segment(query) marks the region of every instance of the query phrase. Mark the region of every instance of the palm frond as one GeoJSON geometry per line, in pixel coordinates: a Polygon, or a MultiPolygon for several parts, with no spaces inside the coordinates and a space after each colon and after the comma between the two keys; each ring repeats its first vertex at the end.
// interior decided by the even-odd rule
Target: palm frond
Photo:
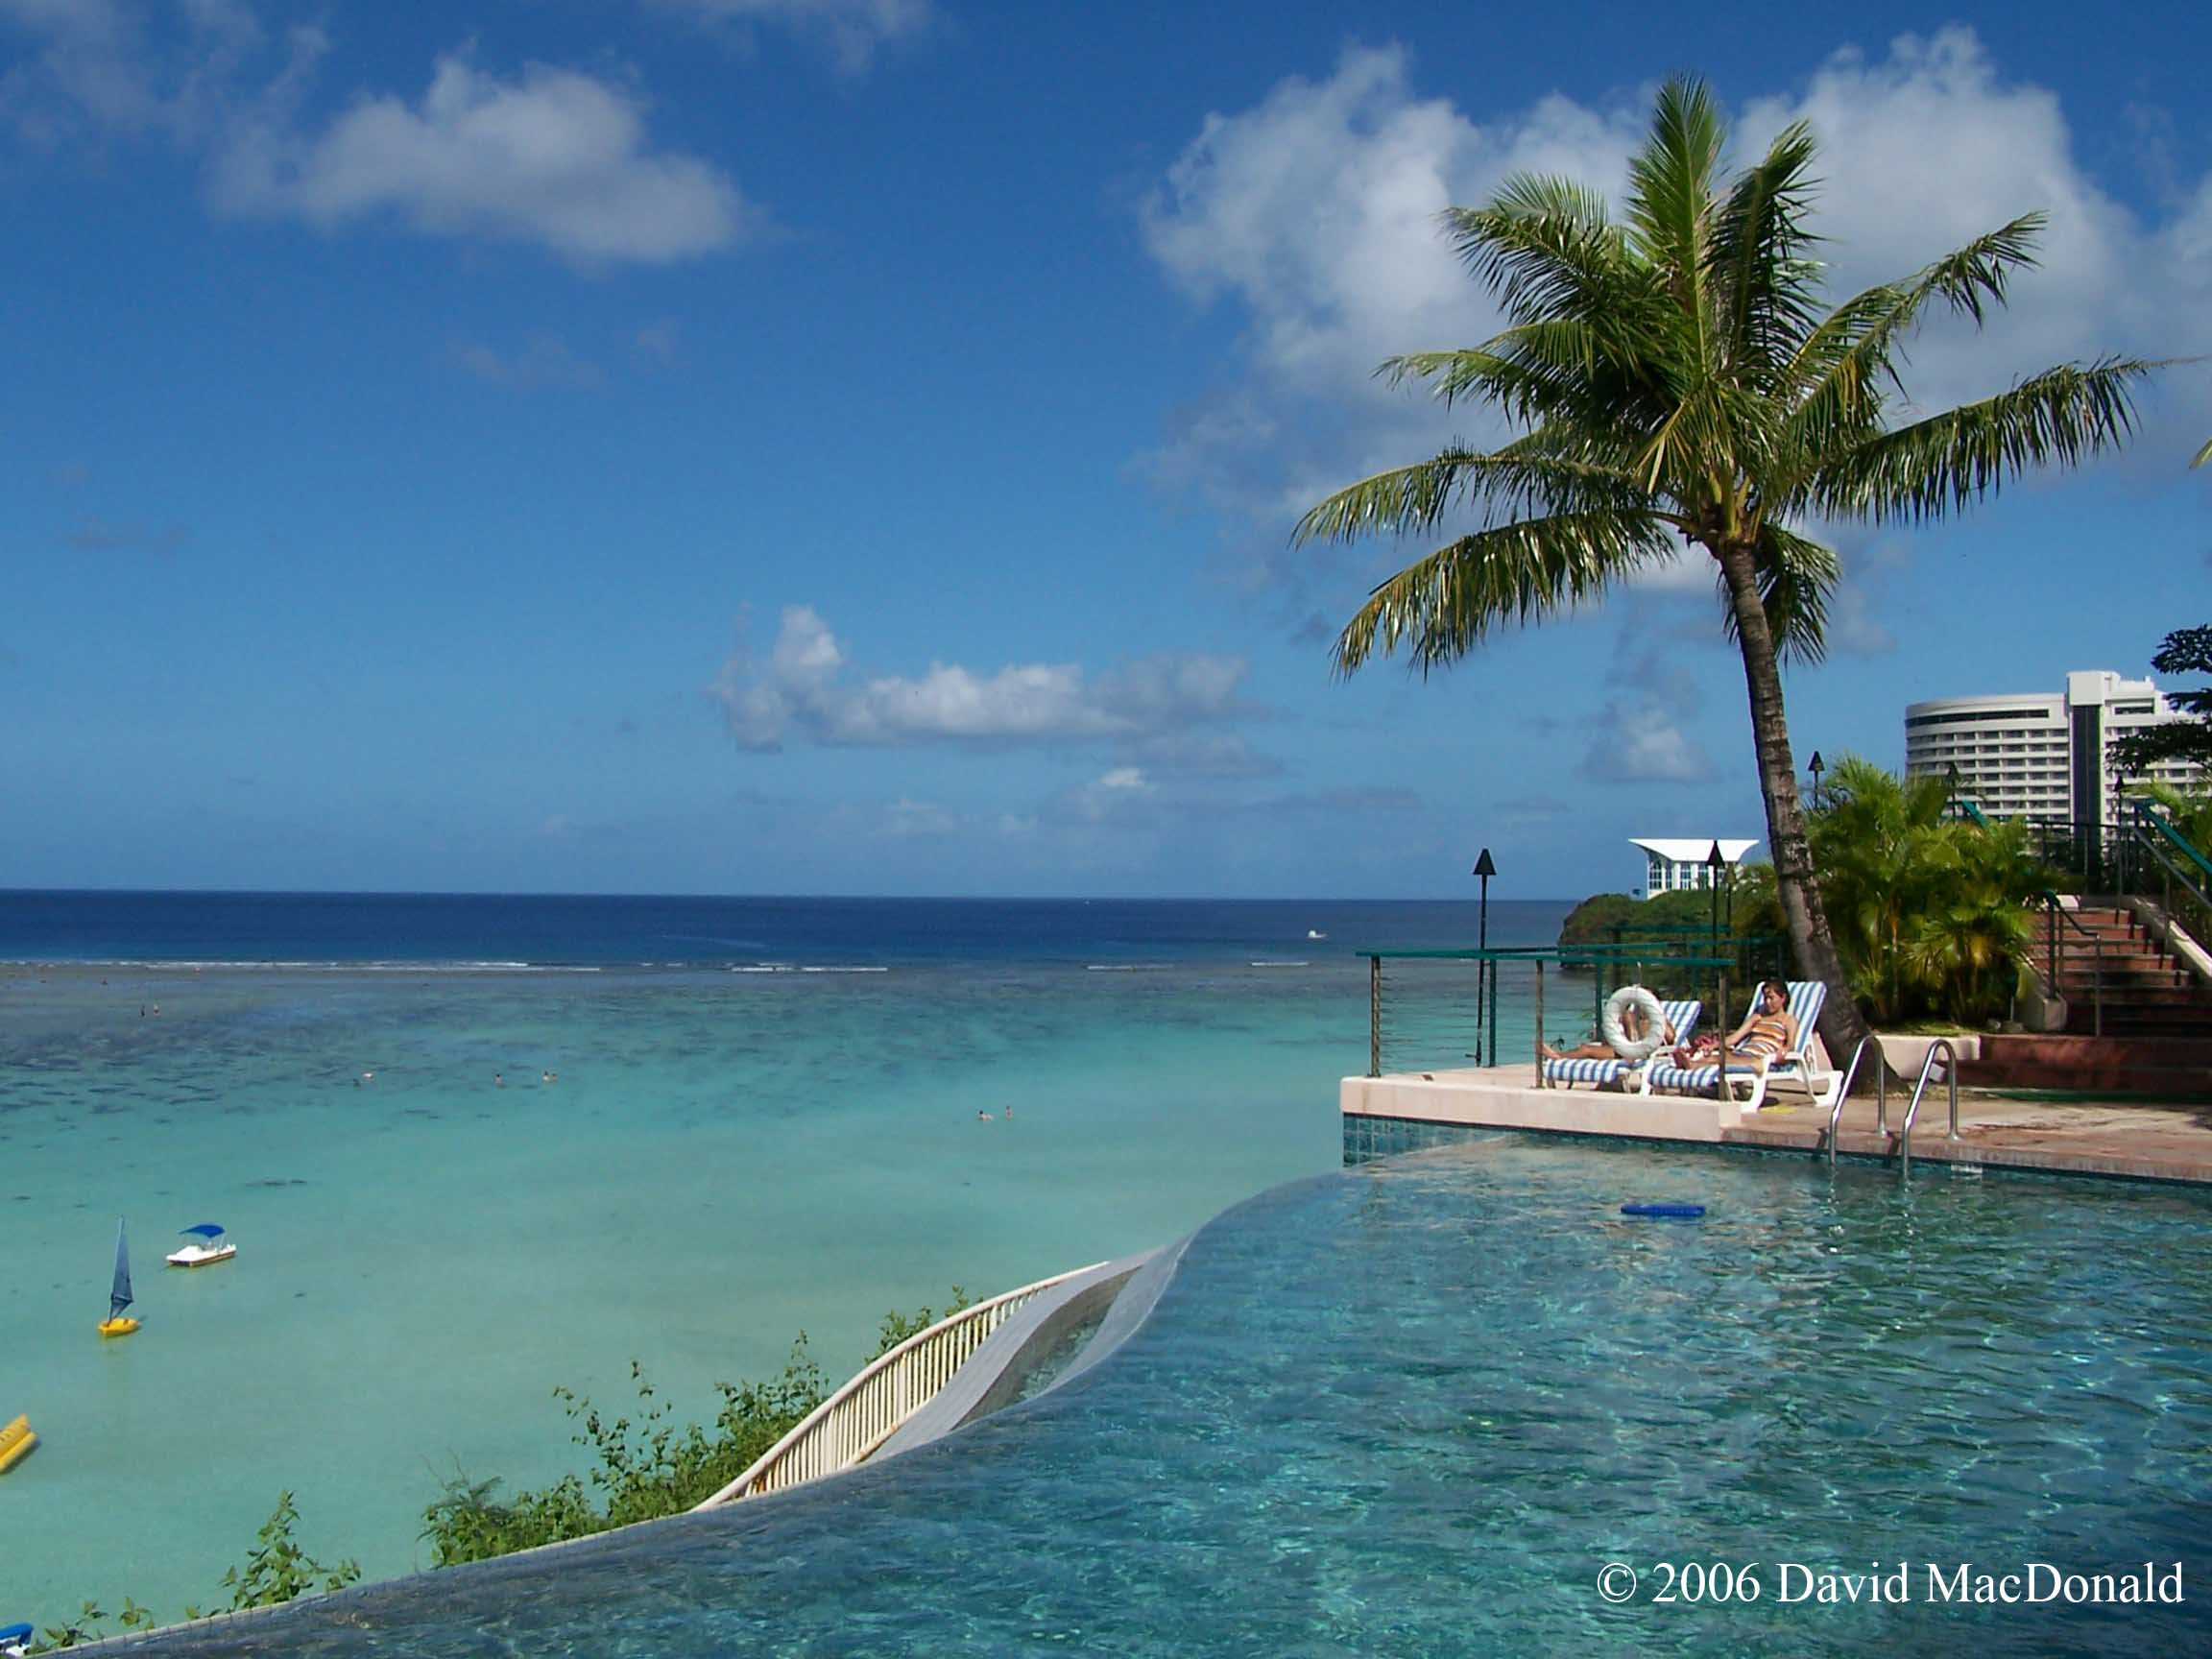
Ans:
{"type": "Polygon", "coordinates": [[[2034,466],[2073,466],[2124,441],[2135,426],[2131,387],[2161,365],[2141,359],[2110,357],[2086,366],[2062,365],[2033,376],[2004,393],[1862,441],[1819,469],[1805,495],[1824,515],[1879,521],[1936,519],[1998,491],[2005,482],[2034,466]]]}
{"type": "Polygon", "coordinates": [[[1492,202],[1480,208],[1448,208],[1440,218],[1470,273],[1495,295],[1509,320],[1523,324],[1556,317],[1579,317],[1615,325],[1633,316],[1649,298],[1649,287],[1629,258],[1622,231],[1605,220],[1602,202],[1570,181],[1524,175],[1508,180],[1492,202]]]}
{"type": "Polygon", "coordinates": [[[1814,184],[1807,175],[1817,147],[1808,125],[1800,121],[1785,129],[1771,144],[1766,156],[1738,180],[1715,219],[1710,252],[1714,279],[1720,286],[1732,372],[1761,388],[1772,385],[1818,320],[1815,298],[1820,265],[1804,254],[1815,239],[1802,225],[1814,184]]]}
{"type": "Polygon", "coordinates": [[[1689,359],[1699,367],[1711,364],[1711,320],[1706,293],[1707,240],[1717,177],[1725,149],[1726,128],[1716,100],[1703,82],[1676,77],[1660,88],[1651,132],[1629,164],[1628,218],[1642,254],[1663,276],[1676,307],[1689,326],[1689,359]]]}
{"type": "Polygon", "coordinates": [[[1389,655],[1404,646],[1422,672],[1458,659],[1501,626],[1531,624],[1599,596],[1638,569],[1673,559],[1676,550],[1662,518],[1642,512],[1601,511],[1558,514],[1498,526],[1461,538],[1412,565],[1381,585],[1342,631],[1334,651],[1335,668],[1343,676],[1356,672],[1377,650],[1389,655]]]}
{"type": "Polygon", "coordinates": [[[1796,452],[1815,459],[1879,427],[1885,385],[1902,391],[1896,364],[1903,339],[1914,328],[1928,304],[1940,299],[1980,325],[1988,306],[2004,304],[2011,271],[2035,264],[2033,249],[2045,217],[2030,213],[1973,240],[1902,282],[1877,285],[1838,305],[1801,343],[1781,382],[1796,397],[1787,435],[1796,452]]]}
{"type": "Polygon", "coordinates": [[[1553,318],[1513,325],[1473,349],[1407,354],[1385,360],[1376,373],[1394,385],[1423,379],[1447,406],[1471,398],[1494,404],[1511,419],[1531,426],[1567,420],[1596,431],[1627,422],[1649,423],[1662,418],[1669,404],[1662,376],[1639,341],[1582,318],[1553,318]]]}
{"type": "Polygon", "coordinates": [[[2212,440],[2208,440],[2204,445],[2198,451],[2191,463],[2192,468],[2201,467],[2212,460],[2212,440]]]}
{"type": "Polygon", "coordinates": [[[1629,476],[1614,469],[1544,454],[1534,446],[1489,453],[1454,446],[1424,462],[1376,474],[1332,495],[1305,514],[1292,533],[1293,546],[1315,541],[1348,541],[1372,534],[1421,534],[1432,531],[1452,513],[1484,507],[1494,517],[1541,508],[1550,511],[1621,510],[1644,504],[1644,496],[1629,476]]]}
{"type": "MultiPolygon", "coordinates": [[[[1770,522],[1763,526],[1754,554],[1763,607],[1779,658],[1787,662],[1815,664],[1824,660],[1828,603],[1840,575],[1839,560],[1832,549],[1770,522]]],[[[1724,581],[1722,615],[1730,643],[1739,641],[1734,607],[1725,603],[1724,581]]]]}

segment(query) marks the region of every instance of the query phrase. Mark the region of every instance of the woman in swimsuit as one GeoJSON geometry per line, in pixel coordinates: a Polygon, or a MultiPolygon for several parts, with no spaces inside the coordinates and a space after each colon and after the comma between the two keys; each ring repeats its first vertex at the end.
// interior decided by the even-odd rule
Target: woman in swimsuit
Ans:
{"type": "Polygon", "coordinates": [[[1768,981],[1762,985],[1753,1013],[1728,1039],[1729,1058],[1756,1062],[1762,1070],[1778,1057],[1793,1049],[1799,1036],[1796,1018],[1787,1010],[1787,992],[1780,982],[1768,981]]]}

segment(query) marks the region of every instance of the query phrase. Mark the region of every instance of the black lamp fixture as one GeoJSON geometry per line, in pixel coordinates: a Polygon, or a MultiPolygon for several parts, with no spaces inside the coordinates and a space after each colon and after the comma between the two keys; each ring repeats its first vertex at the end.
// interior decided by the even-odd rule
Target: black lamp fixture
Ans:
{"type": "MultiPolygon", "coordinates": [[[[1721,877],[1727,863],[1719,842],[1715,839],[1705,863],[1709,873],[1709,884],[1711,893],[1710,951],[1715,958],[1719,957],[1721,877]]],[[[1724,1000],[1724,993],[1715,1004],[1719,1007],[1724,1000]]],[[[1720,983],[1717,978],[1717,992],[1720,992],[1720,983]]]]}
{"type": "MultiPolygon", "coordinates": [[[[1492,1027],[1495,1023],[1494,966],[1484,954],[1478,957],[1478,1000],[1476,1016],[1477,1066],[1481,1066],[1483,1022],[1486,1002],[1492,1027]]],[[[1485,846],[1480,851],[1471,873],[1479,879],[1480,887],[1479,925],[1479,950],[1487,952],[1487,890],[1489,879],[1497,873],[1490,850],[1485,846]]],[[[1490,1047],[1495,1058],[1495,1037],[1493,1032],[1490,1047]]]]}
{"type": "Polygon", "coordinates": [[[1818,810],[1820,806],[1820,780],[1825,767],[1821,754],[1816,749],[1812,755],[1809,764],[1809,770],[1812,780],[1812,803],[1815,809],[1818,810]]]}

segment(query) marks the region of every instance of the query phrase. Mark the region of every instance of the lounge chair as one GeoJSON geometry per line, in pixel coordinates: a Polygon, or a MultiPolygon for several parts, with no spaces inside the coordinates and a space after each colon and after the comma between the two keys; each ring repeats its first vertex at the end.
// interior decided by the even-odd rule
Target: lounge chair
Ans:
{"type": "MultiPolygon", "coordinates": [[[[1817,1046],[1816,1022],[1825,1001],[1826,986],[1820,981],[1788,982],[1787,1007],[1797,1022],[1798,1038],[1792,1048],[1761,1067],[1739,1058],[1727,1061],[1727,1089],[1747,1113],[1760,1109],[1774,1083],[1785,1083],[1804,1091],[1815,1106],[1832,1106],[1840,1080],[1838,1073],[1821,1066],[1822,1051],[1817,1046]]],[[[1647,1094],[1664,1090],[1713,1095],[1722,1071],[1719,1063],[1684,1068],[1657,1058],[1642,1071],[1642,1092],[1647,1094]]]]}
{"type": "MultiPolygon", "coordinates": [[[[1544,1059],[1541,1069],[1544,1081],[1562,1087],[1584,1081],[1602,1087],[1613,1084],[1647,1063],[1616,1058],[1599,1059],[1544,1059]]],[[[1664,1022],[1676,1032],[1676,1042],[1688,1042],[1702,1013],[1700,1000],[1664,1001],[1661,1006],[1664,1022]]],[[[1653,1057],[1666,1050],[1663,1046],[1653,1057]]]]}

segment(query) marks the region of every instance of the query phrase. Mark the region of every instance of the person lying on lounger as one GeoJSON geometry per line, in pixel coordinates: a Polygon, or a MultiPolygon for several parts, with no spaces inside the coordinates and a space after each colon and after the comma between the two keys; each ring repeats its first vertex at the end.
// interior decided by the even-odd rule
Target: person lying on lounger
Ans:
{"type": "MultiPolygon", "coordinates": [[[[1584,1043],[1571,1049],[1561,1049],[1547,1044],[1540,1044],[1540,1052],[1548,1059],[1620,1059],[1615,1048],[1600,1037],[1584,1043]]],[[[1632,1002],[1623,1008],[1621,1018],[1623,1039],[1632,1044],[1641,1042],[1647,1034],[1646,1017],[1639,1006],[1632,1002]]],[[[1660,1042],[1664,1045],[1675,1043],[1677,1034],[1671,1022],[1662,1018],[1660,1042]]]]}
{"type": "MultiPolygon", "coordinates": [[[[1763,1072],[1776,1058],[1792,1050],[1800,1036],[1795,1017],[1788,1011],[1786,988],[1778,981],[1764,982],[1755,998],[1753,1010],[1743,1023],[1725,1039],[1727,1063],[1747,1063],[1763,1072]]],[[[1715,1057],[1710,1050],[1695,1053],[1687,1048],[1676,1048],[1673,1058],[1677,1066],[1686,1068],[1694,1064],[1711,1063],[1715,1057]]]]}

